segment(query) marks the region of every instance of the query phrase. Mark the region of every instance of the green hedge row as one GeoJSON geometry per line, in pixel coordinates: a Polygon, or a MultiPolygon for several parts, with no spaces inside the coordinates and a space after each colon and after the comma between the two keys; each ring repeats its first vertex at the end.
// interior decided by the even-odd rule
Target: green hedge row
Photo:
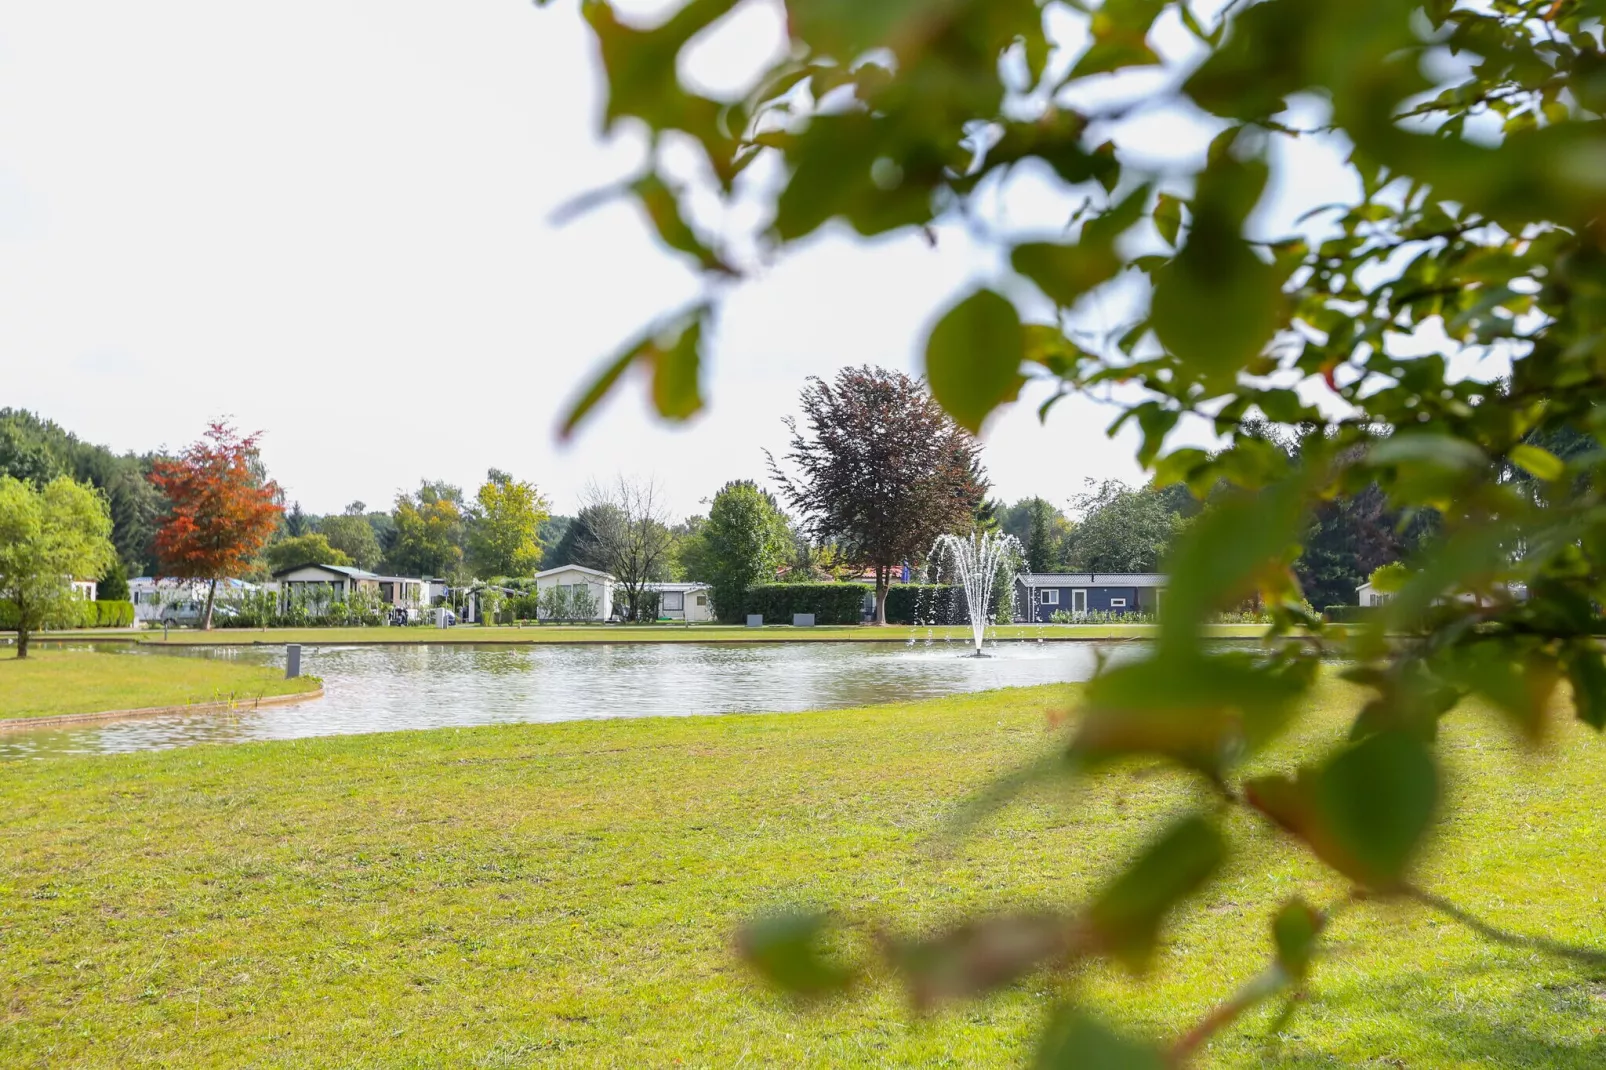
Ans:
{"type": "MultiPolygon", "coordinates": [[[[128,627],[134,622],[134,605],[128,601],[75,601],[71,606],[72,618],[66,623],[53,626],[69,628],[101,628],[128,627]]],[[[18,615],[14,604],[0,599],[0,630],[15,630],[18,623],[18,615]]]]}
{"type": "Polygon", "coordinates": [[[816,623],[822,625],[858,624],[861,620],[865,596],[873,590],[865,584],[851,583],[819,583],[815,584],[771,584],[754,586],[747,591],[743,606],[743,614],[761,614],[767,624],[790,624],[795,613],[814,613],[816,623]]]}
{"type": "Polygon", "coordinates": [[[962,623],[966,620],[965,603],[962,589],[954,585],[942,584],[894,584],[888,590],[886,604],[886,619],[889,624],[922,625],[962,623]]]}
{"type": "Polygon", "coordinates": [[[1335,623],[1358,623],[1370,619],[1376,612],[1378,607],[1371,607],[1345,604],[1343,605],[1330,605],[1325,607],[1323,615],[1328,622],[1335,623]]]}

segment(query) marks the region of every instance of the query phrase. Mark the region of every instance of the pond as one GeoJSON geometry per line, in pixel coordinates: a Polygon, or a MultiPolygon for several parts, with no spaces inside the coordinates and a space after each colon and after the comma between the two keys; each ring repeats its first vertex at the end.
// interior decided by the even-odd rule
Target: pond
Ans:
{"type": "MultiPolygon", "coordinates": [[[[303,671],[324,678],[326,696],[309,702],[222,714],[172,715],[0,734],[0,760],[72,753],[109,753],[216,743],[513,723],[544,723],[581,719],[795,711],[913,700],[1010,686],[1086,680],[1102,655],[1118,661],[1138,656],[1148,643],[1021,642],[993,644],[990,659],[967,658],[968,644],[832,642],[785,644],[712,644],[690,643],[501,646],[491,645],[333,646],[303,648],[303,671]]],[[[208,656],[283,666],[283,647],[193,648],[184,654],[107,646],[129,657],[208,656]]]]}

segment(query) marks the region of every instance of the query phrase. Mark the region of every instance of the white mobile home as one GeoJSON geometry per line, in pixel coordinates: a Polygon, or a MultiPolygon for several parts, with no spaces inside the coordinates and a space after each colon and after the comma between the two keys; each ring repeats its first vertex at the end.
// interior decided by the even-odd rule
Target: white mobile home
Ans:
{"type": "Polygon", "coordinates": [[[565,565],[537,573],[534,578],[538,600],[548,591],[557,589],[570,599],[580,592],[589,595],[592,611],[585,619],[608,621],[613,611],[613,590],[616,580],[611,574],[579,565],[565,565]]]}
{"type": "Polygon", "coordinates": [[[693,582],[662,582],[647,584],[643,590],[659,593],[658,617],[662,619],[679,620],[690,622],[710,622],[713,618],[709,584],[693,582]]]}
{"type": "MultiPolygon", "coordinates": [[[[211,581],[170,578],[137,577],[128,581],[130,598],[134,605],[136,622],[188,624],[198,622],[203,615],[211,581]]],[[[216,603],[221,606],[234,597],[257,590],[256,585],[237,579],[225,579],[217,582],[216,603]]]]}

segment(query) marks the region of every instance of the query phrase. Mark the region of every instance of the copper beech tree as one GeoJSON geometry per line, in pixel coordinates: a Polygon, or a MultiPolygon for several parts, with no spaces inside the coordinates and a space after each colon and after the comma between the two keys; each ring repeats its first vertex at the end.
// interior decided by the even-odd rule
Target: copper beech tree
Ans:
{"type": "Polygon", "coordinates": [[[215,420],[200,439],[175,458],[156,462],[150,479],[166,495],[168,507],[155,540],[161,575],[210,582],[201,627],[211,629],[218,581],[244,574],[269,540],[283,513],[278,486],[261,475],[258,448],[260,433],[242,436],[229,424],[215,420]]]}
{"type": "Polygon", "coordinates": [[[780,463],[770,458],[770,468],[785,499],[804,519],[806,530],[816,541],[837,544],[851,563],[875,569],[875,623],[884,625],[886,596],[893,573],[905,562],[922,560],[939,534],[967,530],[987,491],[975,440],[955,424],[918,381],[902,373],[880,368],[844,368],[831,383],[812,377],[800,396],[806,431],[789,417],[790,444],[780,463]]]}
{"type": "MultiPolygon", "coordinates": [[[[1142,657],[1103,669],[1086,687],[1059,754],[993,789],[991,803],[1035,781],[1078,782],[1135,758],[1200,787],[1198,806],[1168,823],[1091,897],[1036,914],[1003,913],[880,943],[923,1006],[1099,957],[1146,971],[1172,913],[1225,868],[1248,826],[1286,836],[1346,887],[1322,905],[1291,896],[1266,918],[1274,950],[1262,972],[1195,1024],[1178,1023],[1170,1040],[1122,1037],[1086,1004],[1061,1006],[1039,1043],[1042,1066],[1154,1067],[1182,1064],[1248,1009],[1272,1000],[1295,1007],[1326,954],[1330,919],[1365,898],[1426,910],[1532,953],[1601,965],[1600,952],[1496,930],[1436,893],[1417,863],[1427,840],[1475,791],[1445,791],[1438,730],[1448,716],[1494,717],[1527,742],[1553,737],[1564,710],[1594,729],[1606,728],[1606,661],[1600,641],[1606,577],[1606,11],[1603,0],[1064,0],[784,0],[786,43],[747,93],[718,97],[681,80],[682,59],[744,6],[733,0],[687,0],[650,23],[596,0],[583,4],[607,78],[604,125],[646,133],[642,170],[617,188],[707,282],[698,298],[653,323],[605,364],[566,422],[569,431],[634,367],[646,371],[659,412],[683,420],[700,409],[702,358],[734,283],[829,229],[873,236],[964,232],[993,252],[984,279],[934,313],[924,345],[926,379],[937,401],[966,429],[1016,398],[1028,377],[1106,400],[1142,436],[1137,458],[1161,484],[1184,484],[1211,503],[1175,543],[1157,641],[1142,657]],[[1380,510],[1433,521],[1394,598],[1361,628],[1332,627],[1306,610],[1296,572],[1314,513],[1375,486],[1380,510]],[[1268,769],[1248,764],[1291,730],[1320,731],[1311,700],[1324,654],[1341,656],[1361,698],[1315,760],[1268,769]],[[1273,173],[1295,143],[1312,139],[1341,159],[1333,201],[1275,232],[1273,173]],[[1208,148],[1165,159],[1121,144],[1126,122],[1170,110],[1213,136],[1208,148]],[[1257,595],[1275,618],[1258,648],[1220,651],[1205,640],[1212,614],[1257,595]],[[1041,226],[1010,210],[1047,187],[1060,191],[1065,213],[1041,226]],[[1209,451],[1180,443],[1170,434],[1184,422],[1218,436],[1209,451]]],[[[742,945],[760,971],[794,991],[823,992],[877,972],[827,956],[829,914],[789,913],[752,926],[742,945]]],[[[868,302],[906,287],[891,276],[866,281],[868,302]]],[[[1535,810],[1532,827],[1565,837],[1565,821],[1535,810]]],[[[1554,905],[1539,897],[1524,904],[1540,924],[1554,905]]]]}

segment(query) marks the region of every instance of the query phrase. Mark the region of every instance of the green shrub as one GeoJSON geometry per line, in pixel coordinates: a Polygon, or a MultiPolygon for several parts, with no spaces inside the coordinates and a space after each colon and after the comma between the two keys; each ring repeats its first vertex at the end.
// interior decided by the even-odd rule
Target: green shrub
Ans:
{"type": "Polygon", "coordinates": [[[744,601],[744,614],[762,614],[767,623],[790,623],[794,614],[814,614],[817,625],[860,623],[865,596],[872,591],[867,585],[856,583],[813,583],[809,584],[765,584],[749,588],[744,601]]]}
{"type": "Polygon", "coordinates": [[[1377,607],[1342,604],[1326,606],[1324,612],[1324,616],[1327,621],[1333,623],[1359,623],[1368,620],[1375,614],[1377,607]]]}
{"type": "Polygon", "coordinates": [[[965,619],[963,590],[951,584],[896,584],[888,589],[886,604],[886,619],[889,624],[903,624],[920,625],[962,623],[965,619]]]}
{"type": "Polygon", "coordinates": [[[123,628],[132,625],[135,613],[133,603],[125,600],[102,599],[84,605],[93,607],[95,615],[95,627],[110,628],[123,628]]]}
{"type": "MultiPolygon", "coordinates": [[[[134,609],[132,603],[125,601],[98,601],[78,600],[70,604],[68,620],[50,625],[50,630],[88,628],[128,627],[134,620],[134,609]]],[[[18,615],[14,604],[0,599],[0,630],[15,630],[18,622],[18,615]]]]}

